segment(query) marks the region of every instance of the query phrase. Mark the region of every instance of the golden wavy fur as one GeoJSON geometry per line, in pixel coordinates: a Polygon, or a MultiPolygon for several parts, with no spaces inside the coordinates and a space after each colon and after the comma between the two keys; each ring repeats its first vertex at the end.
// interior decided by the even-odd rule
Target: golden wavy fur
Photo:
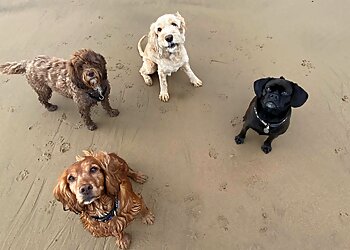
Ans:
{"type": "Polygon", "coordinates": [[[124,249],[128,248],[130,244],[130,238],[128,234],[124,232],[125,227],[141,213],[142,222],[146,224],[153,224],[154,220],[154,216],[149,210],[145,204],[141,195],[134,193],[129,178],[141,184],[147,180],[147,176],[139,172],[132,170],[125,161],[114,153],[83,151],[85,156],[77,156],[77,161],[65,170],[60,177],[56,186],[53,191],[55,198],[63,204],[64,210],[68,210],[80,214],[80,218],[85,228],[95,237],[103,237],[112,236],[116,237],[116,242],[119,248],[124,249]],[[100,218],[113,211],[115,204],[119,204],[115,216],[111,216],[107,221],[102,221],[94,217],[100,218]]]}

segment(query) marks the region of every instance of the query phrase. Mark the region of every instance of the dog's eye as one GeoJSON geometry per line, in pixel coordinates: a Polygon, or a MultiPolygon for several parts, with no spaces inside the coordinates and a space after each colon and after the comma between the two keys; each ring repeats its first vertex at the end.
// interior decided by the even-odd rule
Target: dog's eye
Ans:
{"type": "Polygon", "coordinates": [[[68,177],[68,181],[70,182],[74,182],[75,181],[75,177],[71,175],[71,176],[68,177]]]}
{"type": "Polygon", "coordinates": [[[285,91],[284,90],[281,94],[285,96],[287,96],[289,94],[285,91]]]}
{"type": "Polygon", "coordinates": [[[161,30],[163,29],[159,27],[157,30],[159,32],[163,31],[161,30]]]}
{"type": "Polygon", "coordinates": [[[173,22],[172,22],[171,25],[177,27],[179,26],[175,23],[173,22]]]}
{"type": "Polygon", "coordinates": [[[96,166],[92,166],[90,169],[90,173],[95,173],[99,170],[98,169],[96,166]]]}
{"type": "Polygon", "coordinates": [[[267,88],[266,89],[267,92],[271,92],[271,88],[269,87],[267,88]]]}

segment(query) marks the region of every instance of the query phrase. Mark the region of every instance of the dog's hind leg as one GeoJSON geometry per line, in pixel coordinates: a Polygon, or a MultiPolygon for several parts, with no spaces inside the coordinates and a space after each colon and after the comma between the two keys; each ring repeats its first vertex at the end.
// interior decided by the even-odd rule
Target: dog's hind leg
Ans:
{"type": "Polygon", "coordinates": [[[34,90],[38,95],[38,99],[40,103],[44,105],[47,110],[51,112],[57,110],[57,105],[51,104],[49,101],[52,95],[52,91],[51,88],[45,85],[40,85],[42,86],[38,87],[32,85],[32,86],[34,90]]]}
{"type": "Polygon", "coordinates": [[[151,61],[152,60],[144,59],[143,64],[139,71],[142,76],[143,77],[146,84],[146,85],[151,86],[153,84],[152,79],[150,76],[152,74],[156,72],[157,68],[157,64],[151,61]]]}
{"type": "Polygon", "coordinates": [[[144,201],[141,195],[142,194],[138,194],[139,199],[140,197],[141,207],[141,212],[140,210],[142,222],[145,224],[150,225],[154,224],[155,217],[153,213],[149,210],[144,201]]]}
{"type": "Polygon", "coordinates": [[[141,172],[137,171],[135,171],[128,166],[128,171],[127,176],[129,177],[136,182],[142,184],[146,182],[148,178],[149,177],[141,172]]]}
{"type": "Polygon", "coordinates": [[[185,63],[183,67],[182,68],[189,78],[191,83],[196,87],[198,87],[202,86],[202,81],[195,75],[190,66],[189,63],[185,63]]]}

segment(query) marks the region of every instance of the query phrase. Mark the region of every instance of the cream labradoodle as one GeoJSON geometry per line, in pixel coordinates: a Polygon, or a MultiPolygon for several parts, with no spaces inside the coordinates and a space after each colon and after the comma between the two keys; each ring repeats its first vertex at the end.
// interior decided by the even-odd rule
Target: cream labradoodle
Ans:
{"type": "Polygon", "coordinates": [[[140,72],[144,79],[146,84],[150,86],[153,84],[150,75],[158,71],[160,86],[160,90],[159,99],[165,102],[169,101],[169,97],[166,76],[170,76],[174,72],[178,71],[179,68],[183,69],[188,76],[192,84],[197,87],[202,86],[202,81],[195,75],[190,67],[188,54],[184,46],[185,38],[185,22],[183,17],[178,12],[175,14],[166,14],[158,18],[157,21],[150,26],[150,31],[148,35],[148,42],[144,51],[142,51],[141,44],[142,40],[146,37],[146,35],[141,38],[138,43],[138,49],[140,54],[143,59],[143,64],[139,72],[140,72]]]}

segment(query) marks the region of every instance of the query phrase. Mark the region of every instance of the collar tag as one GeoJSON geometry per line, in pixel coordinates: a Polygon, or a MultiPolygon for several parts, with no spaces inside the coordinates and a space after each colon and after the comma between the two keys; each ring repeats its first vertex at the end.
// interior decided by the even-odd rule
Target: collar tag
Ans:
{"type": "Polygon", "coordinates": [[[269,125],[268,125],[263,129],[264,133],[268,134],[269,133],[269,129],[270,129],[269,125]]]}

